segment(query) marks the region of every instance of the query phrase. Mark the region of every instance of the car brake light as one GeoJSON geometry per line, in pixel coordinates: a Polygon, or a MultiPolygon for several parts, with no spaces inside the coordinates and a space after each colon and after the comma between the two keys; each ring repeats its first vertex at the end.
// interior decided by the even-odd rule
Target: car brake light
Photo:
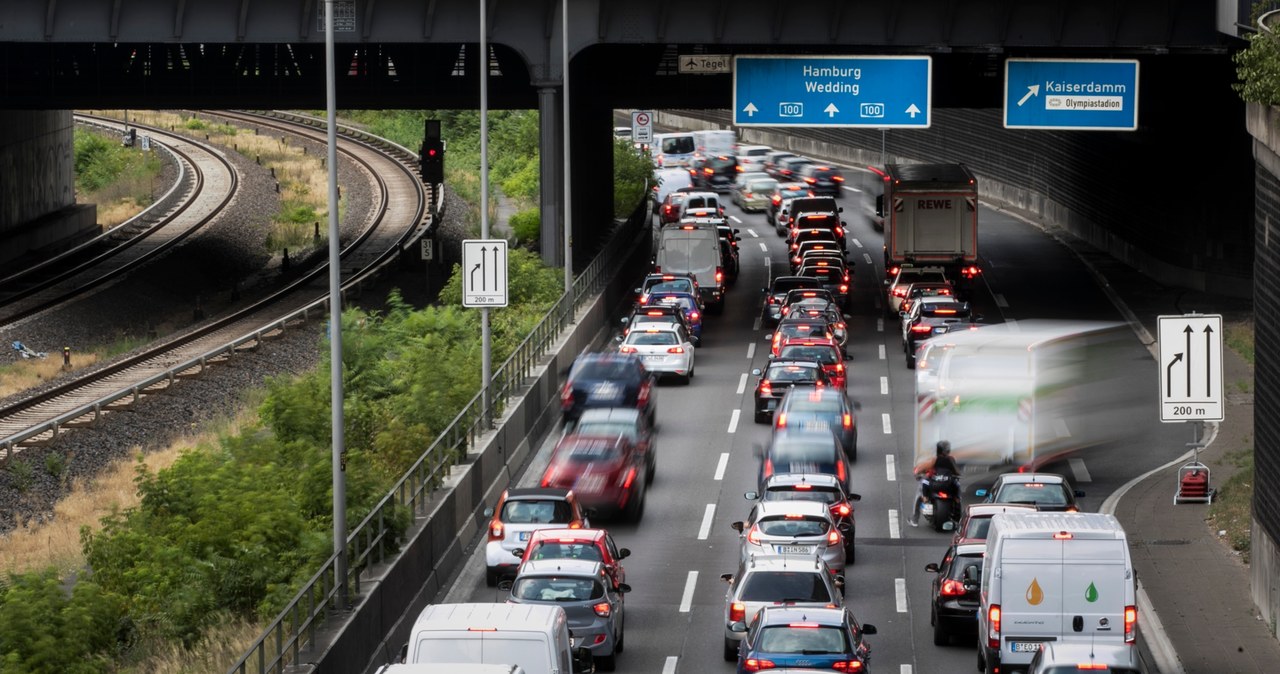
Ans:
{"type": "Polygon", "coordinates": [[[777,415],[776,423],[776,427],[781,428],[786,427],[786,413],[782,412],[777,415]]]}
{"type": "Polygon", "coordinates": [[[500,521],[496,521],[491,523],[489,534],[490,540],[502,540],[504,536],[504,524],[500,521]]]}
{"type": "Polygon", "coordinates": [[[895,286],[892,290],[892,294],[897,297],[901,297],[905,296],[906,292],[905,287],[899,286],[895,286]]]}
{"type": "Polygon", "coordinates": [[[954,579],[947,579],[942,584],[940,590],[940,595],[949,597],[962,596],[965,594],[963,583],[954,579]]]}
{"type": "Polygon", "coordinates": [[[611,605],[607,602],[601,602],[594,605],[593,608],[594,612],[599,616],[604,617],[609,617],[611,613],[611,605]]]}
{"type": "Polygon", "coordinates": [[[843,461],[837,460],[836,467],[838,480],[842,483],[846,481],[846,469],[843,461]]]}
{"type": "Polygon", "coordinates": [[[1078,663],[1076,669],[1079,670],[1085,670],[1106,671],[1109,669],[1109,665],[1102,663],[1078,663]]]}
{"type": "Polygon", "coordinates": [[[849,661],[838,661],[832,664],[832,668],[836,671],[847,672],[859,672],[863,671],[863,662],[855,660],[851,660],[849,661]]]}
{"type": "Polygon", "coordinates": [[[988,620],[988,631],[987,636],[988,644],[988,648],[995,649],[1000,649],[1000,636],[1001,628],[1000,624],[1001,616],[1001,610],[999,604],[994,604],[988,607],[987,622],[988,620]]]}
{"type": "Polygon", "coordinates": [[[637,471],[635,467],[632,467],[628,472],[625,477],[621,483],[621,487],[624,489],[629,489],[634,481],[637,471]]]}
{"type": "Polygon", "coordinates": [[[775,668],[775,662],[766,659],[748,658],[743,661],[745,671],[753,672],[775,668]]]}
{"type": "Polygon", "coordinates": [[[772,394],[771,384],[767,380],[761,383],[760,390],[760,394],[763,396],[771,396],[772,394]]]}
{"type": "Polygon", "coordinates": [[[1126,643],[1135,643],[1136,637],[1137,615],[1136,606],[1128,605],[1124,611],[1124,639],[1126,643]]]}
{"type": "Polygon", "coordinates": [[[841,542],[841,536],[838,529],[832,528],[829,532],[827,538],[827,544],[829,547],[839,545],[841,542]]]}
{"type": "Polygon", "coordinates": [[[834,506],[833,513],[841,517],[847,517],[852,510],[850,506],[846,503],[839,503],[834,506]]]}
{"type": "Polygon", "coordinates": [[[562,390],[561,395],[562,407],[566,409],[572,407],[574,400],[574,395],[571,383],[567,381],[562,390]]]}
{"type": "Polygon", "coordinates": [[[771,200],[773,204],[780,204],[781,200],[780,196],[774,195],[771,200]]]}
{"type": "Polygon", "coordinates": [[[753,526],[747,533],[746,537],[749,543],[756,545],[759,545],[761,541],[760,532],[758,526],[753,526]]]}
{"type": "Polygon", "coordinates": [[[640,388],[637,395],[637,405],[642,407],[647,405],[650,394],[650,382],[645,382],[640,388]]]}
{"type": "Polygon", "coordinates": [[[708,167],[707,167],[703,169],[703,171],[705,175],[712,175],[714,172],[712,168],[708,167]]]}
{"type": "Polygon", "coordinates": [[[730,606],[729,617],[729,622],[737,622],[745,620],[745,603],[741,602],[732,602],[730,606]]]}
{"type": "Polygon", "coordinates": [[[835,182],[843,182],[844,178],[841,176],[836,175],[838,176],[831,176],[831,180],[835,182]]]}
{"type": "Polygon", "coordinates": [[[715,281],[720,284],[723,280],[723,271],[721,267],[717,267],[715,273],[715,281]]]}
{"type": "Polygon", "coordinates": [[[624,345],[619,348],[619,353],[637,353],[637,349],[635,347],[628,345],[624,345]]]}
{"type": "Polygon", "coordinates": [[[656,273],[661,271],[661,266],[659,265],[655,265],[654,270],[655,274],[656,273]]]}
{"type": "Polygon", "coordinates": [[[932,330],[931,326],[924,324],[917,324],[910,327],[910,332],[922,334],[930,332],[932,330]]]}
{"type": "Polygon", "coordinates": [[[808,177],[806,177],[803,181],[809,184],[814,184],[816,183],[816,179],[808,177]]]}
{"type": "Polygon", "coordinates": [[[698,312],[694,311],[689,313],[689,319],[693,320],[697,320],[700,318],[700,314],[698,312]]]}
{"type": "Polygon", "coordinates": [[[852,428],[853,422],[852,415],[848,413],[844,413],[842,416],[842,426],[846,429],[852,428]]]}
{"type": "Polygon", "coordinates": [[[839,286],[839,289],[841,293],[847,293],[848,291],[848,286],[847,284],[843,284],[839,286]]]}
{"type": "Polygon", "coordinates": [[[684,349],[680,346],[676,346],[668,348],[667,352],[673,354],[680,354],[684,353],[684,349]]]}
{"type": "Polygon", "coordinates": [[[767,478],[773,475],[773,463],[771,459],[766,459],[764,465],[763,476],[767,478]]]}
{"type": "Polygon", "coordinates": [[[837,227],[833,229],[838,237],[839,236],[843,237],[844,233],[842,228],[841,227],[837,227]]]}

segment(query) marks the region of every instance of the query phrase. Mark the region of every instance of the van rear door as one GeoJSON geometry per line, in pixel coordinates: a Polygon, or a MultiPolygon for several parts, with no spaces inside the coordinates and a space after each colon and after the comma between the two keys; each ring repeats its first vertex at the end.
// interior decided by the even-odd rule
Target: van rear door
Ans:
{"type": "Polygon", "coordinates": [[[1064,595],[1064,637],[1124,639],[1124,611],[1126,606],[1135,604],[1130,589],[1134,585],[1126,559],[1125,541],[1113,539],[1075,539],[1063,541],[1064,567],[1063,579],[1064,595]]]}
{"type": "Polygon", "coordinates": [[[1041,642],[1063,634],[1063,585],[1062,542],[1054,539],[1028,539],[1008,538],[1003,541],[998,571],[1001,578],[1001,624],[1003,657],[1012,662],[1024,663],[1029,661],[1041,642]]]}
{"type": "MultiPolygon", "coordinates": [[[[548,642],[547,635],[536,632],[516,632],[499,631],[484,633],[483,644],[482,662],[489,664],[519,664],[529,674],[552,674],[553,645],[548,642]]],[[[569,674],[563,671],[559,674],[569,674]]]]}

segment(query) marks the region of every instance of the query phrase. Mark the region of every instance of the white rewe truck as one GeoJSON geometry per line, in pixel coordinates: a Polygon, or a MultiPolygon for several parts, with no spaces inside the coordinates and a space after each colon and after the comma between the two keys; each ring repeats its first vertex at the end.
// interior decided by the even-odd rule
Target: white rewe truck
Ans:
{"type": "Polygon", "coordinates": [[[1136,581],[1125,532],[1114,516],[1095,513],[1000,513],[992,516],[981,579],[978,617],[979,665],[987,674],[1025,669],[1043,643],[1087,643],[1137,647],[1136,581]]]}
{"type": "Polygon", "coordinates": [[[969,280],[978,273],[978,189],[975,175],[964,164],[888,164],[885,168],[883,194],[877,197],[876,210],[884,229],[884,256],[886,276],[890,279],[902,265],[941,266],[963,295],[969,280]]]}

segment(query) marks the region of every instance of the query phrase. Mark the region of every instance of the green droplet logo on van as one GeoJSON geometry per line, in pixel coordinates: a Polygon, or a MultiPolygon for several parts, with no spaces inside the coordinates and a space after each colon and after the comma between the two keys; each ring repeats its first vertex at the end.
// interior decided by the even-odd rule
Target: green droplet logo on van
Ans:
{"type": "Polygon", "coordinates": [[[1091,603],[1096,601],[1099,595],[1098,591],[1094,584],[1092,581],[1086,589],[1085,593],[1085,597],[1086,601],[1091,603]]]}
{"type": "Polygon", "coordinates": [[[1042,589],[1039,585],[1037,580],[1033,578],[1032,583],[1029,585],[1025,595],[1029,604],[1034,606],[1040,604],[1044,598],[1044,594],[1042,589]]]}

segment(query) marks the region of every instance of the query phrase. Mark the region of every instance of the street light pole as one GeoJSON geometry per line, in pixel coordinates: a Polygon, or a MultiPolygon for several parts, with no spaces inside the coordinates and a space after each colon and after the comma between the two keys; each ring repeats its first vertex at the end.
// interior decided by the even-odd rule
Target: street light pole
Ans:
{"type": "MultiPolygon", "coordinates": [[[[490,234],[489,213],[488,135],[488,107],[487,80],[489,72],[489,55],[487,39],[487,1],[478,2],[480,15],[480,34],[479,38],[480,52],[478,60],[480,75],[480,182],[481,204],[481,239],[488,239],[490,234]]],[[[491,342],[490,309],[482,306],[481,311],[482,347],[482,408],[484,417],[488,420],[490,413],[491,357],[491,342]]]]}
{"type": "Polygon", "coordinates": [[[572,222],[570,139],[569,71],[569,54],[568,43],[569,25],[568,0],[562,0],[562,98],[563,148],[564,214],[563,223],[564,289],[566,293],[573,293],[572,222]]]}

